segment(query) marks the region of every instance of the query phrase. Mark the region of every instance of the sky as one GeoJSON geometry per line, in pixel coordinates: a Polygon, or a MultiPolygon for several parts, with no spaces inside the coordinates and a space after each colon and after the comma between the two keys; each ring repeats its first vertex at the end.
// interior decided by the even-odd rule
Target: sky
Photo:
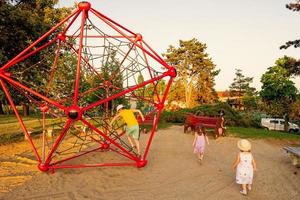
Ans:
{"type": "MultiPolygon", "coordinates": [[[[118,0],[89,0],[92,7],[133,32],[142,34],[144,40],[159,54],[165,53],[170,45],[177,46],[180,40],[188,40],[195,38],[207,45],[207,52],[216,66],[216,69],[220,69],[220,73],[215,79],[215,89],[218,91],[228,90],[230,85],[235,77],[235,69],[241,69],[243,74],[247,77],[253,77],[253,83],[250,85],[260,91],[261,88],[260,78],[270,66],[274,66],[275,60],[286,55],[300,60],[300,48],[291,48],[280,50],[279,47],[286,42],[291,40],[300,39],[300,12],[293,12],[285,7],[286,4],[295,0],[230,0],[223,1],[219,0],[131,0],[124,1],[118,0]]],[[[75,1],[73,0],[60,0],[57,7],[73,6],[75,1]]],[[[300,78],[293,80],[296,86],[300,91],[300,78]]]]}

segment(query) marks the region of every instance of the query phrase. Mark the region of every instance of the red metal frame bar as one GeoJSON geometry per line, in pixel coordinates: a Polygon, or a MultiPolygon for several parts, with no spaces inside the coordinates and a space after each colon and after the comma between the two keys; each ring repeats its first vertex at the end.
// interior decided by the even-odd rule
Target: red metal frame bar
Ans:
{"type": "Polygon", "coordinates": [[[12,107],[17,118],[20,124],[21,128],[23,131],[23,132],[30,143],[33,150],[36,158],[38,162],[41,162],[41,160],[40,156],[37,151],[29,134],[22,119],[19,114],[14,103],[10,94],[5,84],[2,79],[0,79],[0,83],[5,94],[9,102],[12,107]]]}
{"type": "Polygon", "coordinates": [[[90,164],[74,165],[53,165],[49,166],[49,169],[53,169],[53,170],[58,169],[62,169],[75,168],[73,169],[84,168],[99,167],[103,167],[107,166],[112,167],[131,166],[135,166],[137,164],[133,163],[104,163],[102,164],[90,164]]]}
{"type": "Polygon", "coordinates": [[[0,74],[0,78],[2,78],[6,80],[12,84],[13,84],[33,94],[38,97],[55,106],[65,111],[67,110],[67,108],[57,102],[54,101],[48,98],[33,90],[23,85],[16,81],[1,73],[0,74]]]}
{"type": "Polygon", "coordinates": [[[81,10],[78,9],[72,13],[55,26],[47,32],[37,40],[24,50],[20,53],[14,58],[2,67],[1,68],[2,71],[6,70],[13,65],[16,64],[18,59],[29,50],[32,48],[47,37],[52,33],[59,27],[72,17],[74,15],[81,10]]]}
{"type": "Polygon", "coordinates": [[[108,141],[113,144],[125,153],[129,155],[131,158],[131,159],[135,160],[136,158],[128,151],[113,140],[99,130],[87,121],[83,119],[81,119],[81,121],[97,133],[103,137],[108,141]]]}
{"type": "Polygon", "coordinates": [[[83,39],[84,29],[84,25],[86,20],[87,14],[87,12],[86,11],[82,11],[81,27],[80,32],[79,48],[77,65],[76,70],[75,88],[74,89],[74,101],[73,105],[77,106],[78,98],[79,85],[80,79],[80,68],[82,56],[83,39]]]}
{"type": "MultiPolygon", "coordinates": [[[[166,62],[161,59],[161,57],[157,57],[152,54],[152,53],[145,49],[137,43],[124,33],[120,30],[114,26],[112,23],[116,24],[118,26],[127,31],[129,30],[125,28],[124,27],[117,24],[117,23],[110,19],[106,17],[97,11],[91,8],[92,13],[105,22],[112,28],[118,32],[122,35],[132,43],[135,43],[135,45],[139,47],[141,50],[145,52],[154,59],[168,69],[170,69],[170,67],[166,62]],[[111,23],[109,22],[113,22],[111,23]]],[[[134,34],[136,37],[136,34],[135,34],[130,31],[130,33],[134,34]]],[[[157,53],[156,55],[158,55],[157,53]]]]}
{"type": "Polygon", "coordinates": [[[83,108],[82,109],[83,112],[92,108],[100,105],[113,99],[115,99],[128,93],[132,91],[140,88],[148,84],[161,79],[167,76],[169,76],[169,74],[165,73],[163,75],[156,77],[151,80],[146,81],[138,85],[127,89],[117,94],[110,96],[107,98],[91,104],[90,105],[83,108]]]}
{"type": "Polygon", "coordinates": [[[52,156],[52,155],[56,150],[58,146],[69,129],[70,126],[72,121],[70,120],[68,120],[65,126],[59,136],[56,140],[55,143],[52,148],[46,159],[45,164],[47,164],[47,165],[51,162],[52,156]]]}
{"type": "Polygon", "coordinates": [[[173,78],[171,77],[169,80],[168,85],[167,83],[166,91],[164,95],[161,104],[160,102],[160,107],[158,109],[157,117],[156,117],[152,130],[152,132],[148,141],[148,143],[145,150],[143,157],[143,160],[145,160],[148,154],[150,147],[151,144],[153,139],[154,133],[156,129],[158,122],[160,118],[160,115],[162,111],[167,95],[169,90],[170,89],[173,78]]]}
{"type": "Polygon", "coordinates": [[[47,90],[47,94],[49,91],[50,87],[52,83],[52,81],[54,77],[55,71],[56,73],[57,66],[57,62],[59,55],[58,51],[59,52],[61,48],[61,42],[60,40],[58,46],[56,50],[57,53],[56,53],[52,67],[51,74],[50,72],[50,76],[47,87],[46,86],[47,90]]]}

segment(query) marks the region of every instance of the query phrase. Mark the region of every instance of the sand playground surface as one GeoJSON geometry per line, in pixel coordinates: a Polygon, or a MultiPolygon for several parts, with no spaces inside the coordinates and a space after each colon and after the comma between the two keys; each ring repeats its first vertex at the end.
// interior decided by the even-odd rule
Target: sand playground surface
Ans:
{"type": "MultiPolygon", "coordinates": [[[[192,152],[193,134],[183,134],[183,126],[173,126],[167,129],[156,132],[148,157],[148,163],[144,168],[128,167],[105,167],[78,169],[57,169],[54,174],[40,172],[37,168],[37,164],[27,141],[0,146],[0,199],[26,199],[30,200],[63,199],[95,199],[112,200],[116,199],[133,200],[188,200],[211,199],[258,199],[295,200],[300,198],[300,169],[293,166],[282,147],[288,145],[293,145],[293,142],[273,140],[252,140],[252,151],[257,163],[258,170],[254,175],[253,187],[248,196],[242,196],[239,192],[239,187],[235,182],[235,173],[231,167],[238,152],[236,145],[239,138],[223,137],[216,140],[210,137],[210,144],[206,149],[206,153],[202,166],[198,163],[196,157],[192,152]]],[[[91,162],[100,159],[100,154],[94,154],[81,157],[82,161],[91,162]]]]}

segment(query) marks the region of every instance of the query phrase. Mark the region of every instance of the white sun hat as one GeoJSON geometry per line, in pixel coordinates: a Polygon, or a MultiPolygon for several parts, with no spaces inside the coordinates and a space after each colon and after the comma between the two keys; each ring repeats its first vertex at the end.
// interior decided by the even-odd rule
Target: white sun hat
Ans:
{"type": "Polygon", "coordinates": [[[240,150],[245,151],[250,151],[251,149],[251,144],[248,140],[244,139],[242,139],[238,141],[237,145],[240,150]]]}
{"type": "Polygon", "coordinates": [[[118,111],[124,107],[122,104],[121,104],[117,106],[116,110],[118,111]]]}

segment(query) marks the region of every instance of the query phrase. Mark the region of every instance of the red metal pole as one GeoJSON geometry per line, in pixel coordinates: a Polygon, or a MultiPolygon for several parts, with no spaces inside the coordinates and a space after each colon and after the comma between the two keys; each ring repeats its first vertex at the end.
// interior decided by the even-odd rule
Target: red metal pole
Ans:
{"type": "MultiPolygon", "coordinates": [[[[99,78],[100,79],[104,81],[106,80],[101,76],[102,75],[98,73],[96,69],[92,66],[90,64],[86,58],[82,58],[82,59],[88,67],[90,69],[96,74],[99,78]]],[[[77,51],[73,46],[74,45],[70,45],[69,43],[69,45],[74,52],[78,55],[79,55],[78,53],[78,49],[77,51]]]]}
{"type": "Polygon", "coordinates": [[[111,166],[109,167],[124,166],[134,166],[137,164],[133,163],[104,163],[102,164],[90,164],[74,165],[63,165],[51,166],[48,168],[53,169],[60,169],[73,168],[77,169],[78,168],[85,168],[98,167],[111,166]]]}
{"type": "Polygon", "coordinates": [[[81,119],[81,121],[92,129],[107,140],[113,144],[125,153],[129,155],[133,161],[134,159],[135,161],[135,157],[132,155],[124,148],[117,143],[106,135],[104,134],[100,131],[87,121],[85,119],[81,119]]]}
{"type": "Polygon", "coordinates": [[[78,58],[76,70],[75,88],[74,89],[74,100],[73,105],[77,105],[78,99],[79,84],[80,80],[81,61],[82,57],[83,39],[84,29],[85,21],[87,17],[87,11],[83,10],[82,13],[81,25],[80,30],[80,37],[78,53],[78,58]]]}
{"type": "Polygon", "coordinates": [[[62,139],[66,133],[69,129],[70,125],[72,121],[69,119],[66,124],[59,136],[55,142],[55,143],[51,149],[50,153],[49,153],[45,162],[46,166],[47,164],[48,166],[51,161],[53,153],[56,151],[58,146],[62,140],[62,139]]]}
{"type": "Polygon", "coordinates": [[[125,30],[126,31],[132,34],[133,35],[135,35],[135,33],[134,33],[128,29],[112,20],[106,16],[101,13],[97,11],[92,8],[91,9],[94,14],[96,14],[94,12],[98,13],[98,14],[109,21],[125,30]]]}
{"type": "Polygon", "coordinates": [[[83,112],[95,107],[101,104],[116,98],[126,94],[132,91],[142,87],[150,83],[158,80],[163,78],[164,77],[168,76],[167,72],[166,74],[165,72],[164,74],[147,81],[144,82],[140,84],[133,87],[127,89],[117,94],[111,96],[107,98],[91,104],[90,105],[83,108],[82,109],[83,112]]]}
{"type": "Polygon", "coordinates": [[[68,109],[62,105],[61,105],[58,103],[46,97],[31,89],[23,85],[18,82],[17,82],[10,78],[5,75],[4,76],[1,72],[0,75],[0,77],[17,86],[31,93],[53,105],[54,105],[59,108],[65,111],[68,109]]]}
{"type": "MultiPolygon", "coordinates": [[[[89,35],[84,37],[89,38],[99,38],[97,39],[102,38],[124,38],[124,36],[116,35],[89,35]]],[[[76,38],[80,36],[81,35],[72,35],[74,36],[70,35],[66,35],[67,37],[76,38]]],[[[133,38],[134,40],[135,36],[129,36],[127,37],[132,38],[133,38]]]]}
{"type": "MultiPolygon", "coordinates": [[[[150,75],[150,78],[153,78],[153,76],[150,69],[147,57],[144,51],[142,51],[145,61],[145,62],[147,66],[148,71],[150,75]]],[[[155,89],[156,95],[159,102],[160,98],[159,95],[156,91],[155,89]]],[[[141,41],[140,40],[140,44],[144,49],[143,45],[143,42],[141,41]]],[[[153,83],[154,88],[155,86],[154,81],[153,83]]]]}
{"type": "MultiPolygon", "coordinates": [[[[171,67],[164,61],[159,57],[154,56],[154,55],[137,43],[124,33],[113,25],[112,23],[109,23],[113,20],[106,21],[109,19],[104,17],[102,14],[95,10],[91,8],[92,13],[109,25],[109,26],[118,32],[131,42],[135,44],[137,46],[143,51],[145,52],[151,57],[157,61],[161,64],[168,69],[171,67]]],[[[123,28],[122,26],[119,27],[123,28]]],[[[135,34],[134,34],[135,36],[137,35],[135,34]]],[[[132,33],[131,31],[130,33],[132,33]]]]}
{"type": "Polygon", "coordinates": [[[49,92],[50,87],[52,83],[53,78],[57,68],[57,62],[59,54],[59,52],[61,48],[61,42],[60,40],[57,48],[55,52],[56,52],[56,53],[52,67],[51,74],[50,72],[50,77],[48,81],[47,88],[47,92],[49,92]]]}
{"type": "Polygon", "coordinates": [[[56,37],[55,39],[53,39],[48,42],[40,47],[39,47],[33,51],[16,60],[14,64],[17,63],[18,63],[31,56],[35,54],[39,51],[47,47],[52,44],[56,41],[56,37]]]}
{"type": "Polygon", "coordinates": [[[68,27],[65,27],[62,33],[63,33],[64,36],[65,34],[68,30],[70,27],[74,22],[76,20],[80,13],[80,9],[77,9],[77,12],[75,12],[76,14],[75,15],[71,21],[67,26],[68,27]]]}
{"type": "Polygon", "coordinates": [[[36,148],[35,147],[29,134],[24,124],[22,119],[19,114],[8,90],[5,84],[2,79],[0,79],[0,83],[5,94],[9,102],[12,107],[17,118],[23,131],[23,132],[31,145],[32,148],[34,152],[36,158],[38,162],[41,162],[41,159],[38,153],[36,148]]]}
{"type": "Polygon", "coordinates": [[[78,9],[72,13],[55,26],[47,32],[37,40],[24,50],[20,53],[14,58],[4,65],[0,70],[5,70],[9,68],[10,67],[15,64],[18,59],[29,50],[35,46],[37,44],[43,40],[56,30],[59,27],[68,20],[75,14],[80,11],[78,9]]]}
{"type": "Polygon", "coordinates": [[[143,156],[143,160],[145,160],[147,156],[150,146],[152,142],[155,131],[160,117],[160,115],[164,106],[165,101],[169,90],[173,79],[172,76],[169,80],[169,81],[166,88],[165,93],[162,100],[161,104],[158,110],[157,116],[154,123],[152,130],[152,132],[148,141],[147,148],[146,146],[145,152],[143,156]]]}
{"type": "Polygon", "coordinates": [[[64,160],[57,161],[53,163],[51,163],[51,166],[53,166],[64,162],[72,159],[77,158],[79,157],[87,154],[98,150],[102,148],[100,147],[97,148],[86,152],[85,152],[78,155],[73,156],[68,158],[62,159],[64,160]]]}

